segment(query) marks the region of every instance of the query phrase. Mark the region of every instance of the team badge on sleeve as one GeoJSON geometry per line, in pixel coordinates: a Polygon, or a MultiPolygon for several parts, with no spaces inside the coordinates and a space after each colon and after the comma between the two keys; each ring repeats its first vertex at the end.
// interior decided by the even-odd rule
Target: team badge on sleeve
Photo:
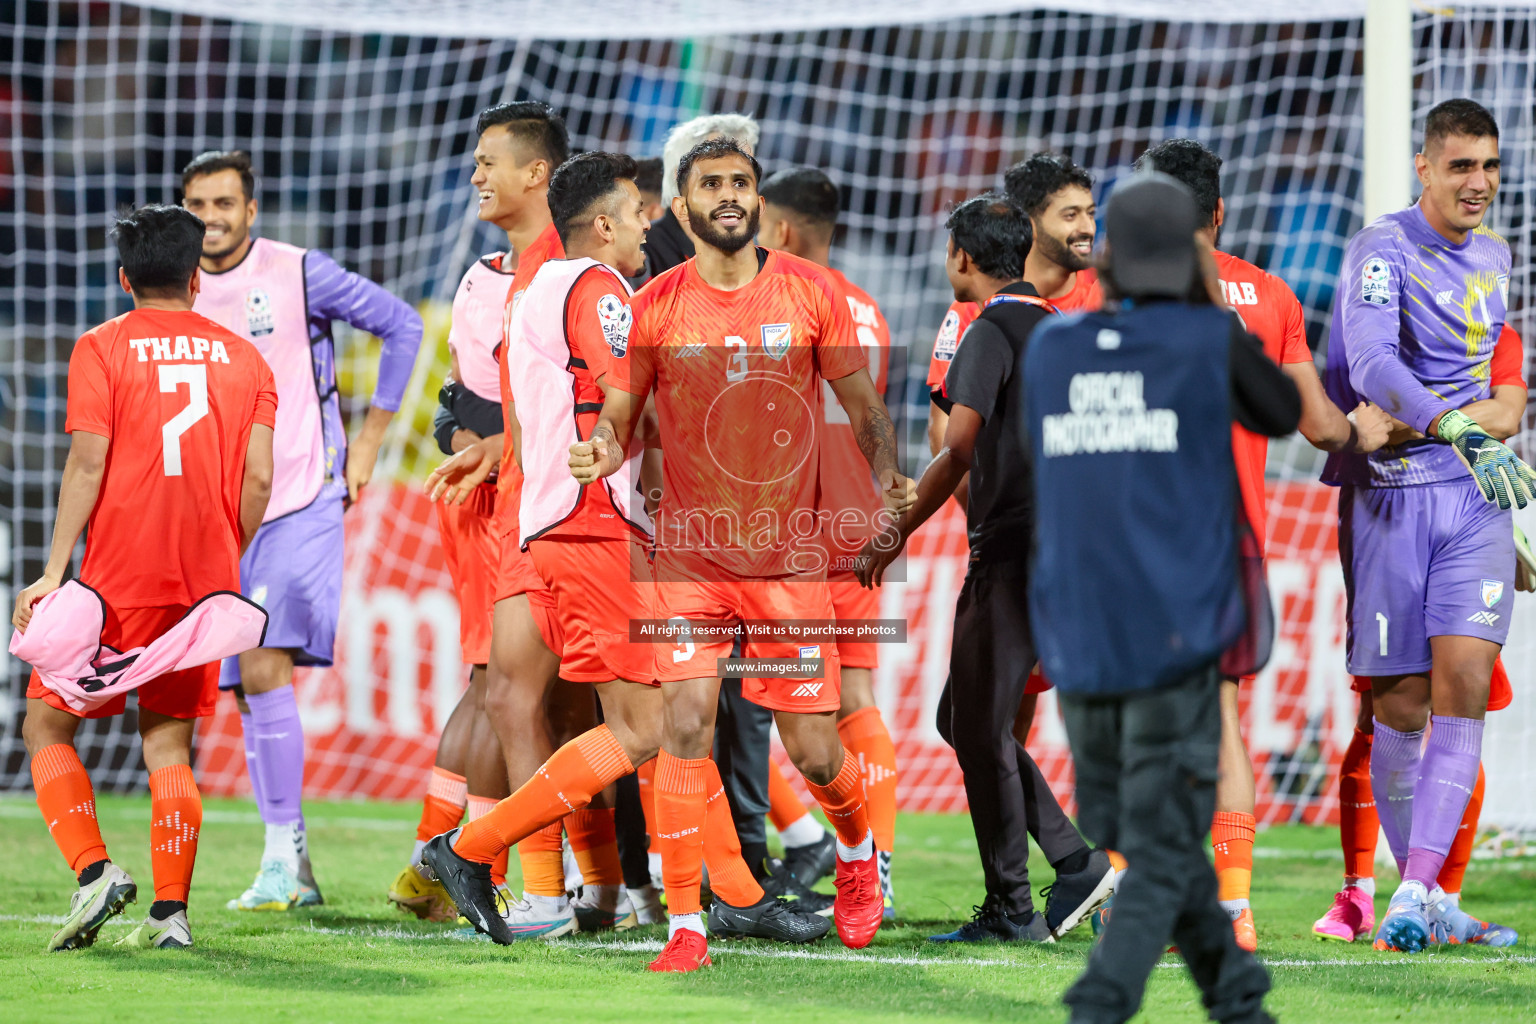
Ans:
{"type": "Polygon", "coordinates": [[[935,359],[944,362],[951,362],[958,348],[959,334],[959,315],[953,310],[949,310],[946,314],[938,333],[933,354],[935,359]]]}
{"type": "Polygon", "coordinates": [[[787,323],[760,325],[762,346],[765,352],[772,358],[776,360],[781,359],[785,355],[792,343],[792,325],[787,323]]]}
{"type": "Polygon", "coordinates": [[[628,335],[632,324],[632,312],[629,306],[613,294],[606,294],[599,299],[596,306],[598,318],[608,347],[615,358],[623,358],[627,350],[628,335]]]}
{"type": "Polygon", "coordinates": [[[1390,301],[1390,288],[1391,278],[1390,269],[1385,260],[1379,257],[1371,257],[1366,261],[1362,273],[1361,296],[1362,300],[1369,303],[1381,305],[1388,305],[1390,301]]]}

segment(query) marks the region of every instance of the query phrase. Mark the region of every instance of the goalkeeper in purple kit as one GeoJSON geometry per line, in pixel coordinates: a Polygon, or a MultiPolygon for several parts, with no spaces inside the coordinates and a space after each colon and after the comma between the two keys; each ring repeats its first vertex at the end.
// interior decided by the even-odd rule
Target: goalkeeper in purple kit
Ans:
{"type": "Polygon", "coordinates": [[[1424,191],[1415,205],[1377,220],[1350,240],[1331,328],[1325,386],[1341,409],[1372,400],[1421,436],[1367,455],[1339,452],[1330,456],[1323,480],[1339,486],[1339,544],[1348,595],[1348,666],[1351,673],[1371,678],[1376,717],[1370,776],[1380,820],[1403,877],[1376,935],[1375,948],[1416,953],[1431,942],[1466,941],[1505,946],[1516,939],[1512,930],[1487,925],[1468,936],[1461,910],[1435,884],[1478,774],[1491,669],[1508,634],[1516,562],[1510,506],[1524,507],[1536,491],[1536,473],[1477,424],[1490,408],[1489,361],[1505,320],[1511,255],[1507,242],[1481,225],[1499,186],[1498,128],[1490,112],[1468,99],[1441,102],[1428,115],[1416,169],[1424,191]]]}

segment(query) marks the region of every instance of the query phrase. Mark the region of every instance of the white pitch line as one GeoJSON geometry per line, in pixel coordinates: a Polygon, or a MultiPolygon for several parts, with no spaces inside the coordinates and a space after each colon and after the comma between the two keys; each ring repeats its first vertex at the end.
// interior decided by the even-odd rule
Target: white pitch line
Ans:
{"type": "MultiPolygon", "coordinates": [[[[1018,968],[1023,967],[1081,971],[1082,963],[905,955],[865,954],[849,951],[777,948],[717,941],[710,949],[712,956],[729,955],[771,959],[925,967],[965,966],[1018,968]]],[[[1418,957],[1401,955],[1359,959],[1333,958],[1259,958],[1267,968],[1374,968],[1378,966],[1536,964],[1536,955],[1499,955],[1486,957],[1443,954],[1429,954],[1418,957]]],[[[294,931],[326,935],[406,941],[464,942],[489,942],[484,936],[467,933],[467,929],[425,932],[387,925],[335,927],[312,925],[294,931]]],[[[657,939],[599,941],[579,940],[549,941],[549,948],[627,954],[658,953],[665,945],[657,939]]],[[[0,915],[0,921],[39,924],[62,924],[63,915],[0,915]]],[[[1183,961],[1163,961],[1155,966],[1162,969],[1184,969],[1183,961]]],[[[116,917],[108,925],[125,925],[133,922],[116,917]]]]}

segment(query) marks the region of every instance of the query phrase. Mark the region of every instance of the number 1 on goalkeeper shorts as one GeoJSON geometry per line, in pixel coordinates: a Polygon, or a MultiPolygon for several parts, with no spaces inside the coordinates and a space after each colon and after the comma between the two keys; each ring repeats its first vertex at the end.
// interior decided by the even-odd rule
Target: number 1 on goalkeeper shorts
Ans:
{"type": "Polygon", "coordinates": [[[1379,644],[1380,654],[1384,657],[1388,655],[1388,635],[1389,623],[1388,618],[1384,613],[1378,612],[1376,618],[1378,622],[1379,632],[1379,644]]]}

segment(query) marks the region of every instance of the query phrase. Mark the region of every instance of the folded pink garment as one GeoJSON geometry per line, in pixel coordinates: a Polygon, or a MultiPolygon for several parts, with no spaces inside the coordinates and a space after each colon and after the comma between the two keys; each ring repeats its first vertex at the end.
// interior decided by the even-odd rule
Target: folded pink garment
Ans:
{"type": "Polygon", "coordinates": [[[26,632],[15,631],[8,646],[11,653],[32,665],[43,684],[61,697],[74,711],[87,712],[166,673],[192,668],[251,650],[262,643],[268,623],[265,610],[238,594],[221,590],[200,598],[174,626],[147,645],[120,652],[100,642],[105,620],[105,603],[99,594],[88,586],[72,580],[37,602],[26,632]]]}

